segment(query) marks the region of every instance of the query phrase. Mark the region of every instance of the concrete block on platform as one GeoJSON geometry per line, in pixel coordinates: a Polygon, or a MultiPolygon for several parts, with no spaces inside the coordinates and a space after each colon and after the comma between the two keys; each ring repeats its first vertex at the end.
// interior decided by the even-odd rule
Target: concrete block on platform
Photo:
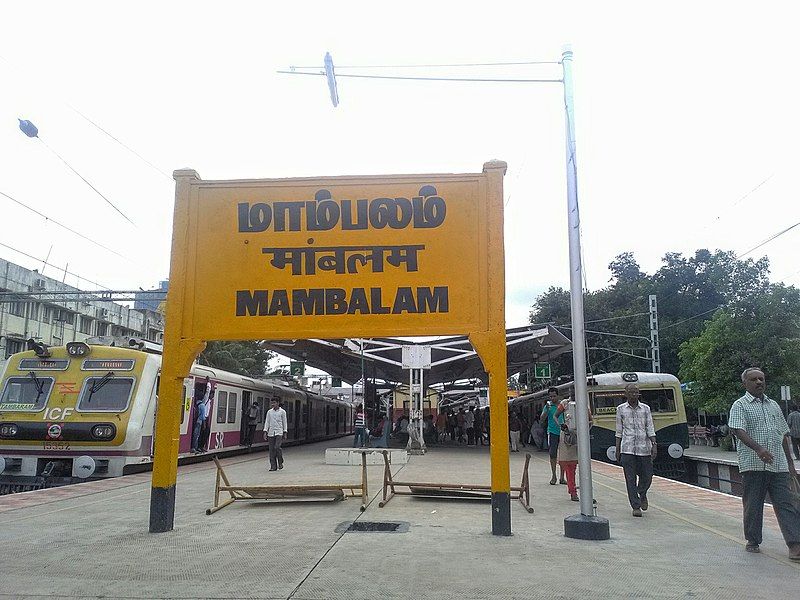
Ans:
{"type": "MultiPolygon", "coordinates": [[[[359,466],[362,464],[361,459],[361,454],[365,452],[366,458],[367,465],[383,465],[383,458],[382,453],[384,449],[375,449],[371,452],[366,449],[344,448],[327,448],[325,454],[325,463],[329,465],[340,465],[359,466]]],[[[406,464],[408,461],[408,452],[404,449],[387,449],[390,464],[406,464]]]]}

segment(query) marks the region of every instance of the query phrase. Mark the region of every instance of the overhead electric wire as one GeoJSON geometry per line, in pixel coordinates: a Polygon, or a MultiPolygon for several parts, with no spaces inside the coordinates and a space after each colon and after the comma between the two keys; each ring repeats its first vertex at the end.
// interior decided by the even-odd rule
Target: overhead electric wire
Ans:
{"type": "Polygon", "coordinates": [[[0,190],[0,195],[4,196],[19,205],[34,213],[48,221],[72,233],[89,242],[122,258],[130,260],[129,258],[81,233],[67,226],[62,224],[50,217],[34,208],[29,206],[6,193],[0,190]]]}
{"type": "Polygon", "coordinates": [[[636,317],[651,314],[648,312],[643,312],[639,313],[635,313],[630,315],[623,315],[619,316],[600,319],[588,320],[584,323],[593,323],[607,321],[636,317]]]}
{"type": "Polygon", "coordinates": [[[1,246],[18,253],[28,258],[42,263],[46,266],[50,266],[65,273],[76,277],[82,280],[95,285],[101,288],[110,289],[109,287],[95,281],[93,281],[80,275],[69,271],[63,268],[31,255],[25,252],[1,242],[0,245],[1,246]]]}
{"type": "Polygon", "coordinates": [[[741,254],[737,255],[737,259],[740,259],[750,253],[758,249],[777,238],[798,226],[800,226],[800,222],[798,222],[774,234],[765,240],[754,247],[741,254]]]}
{"type": "Polygon", "coordinates": [[[726,304],[722,304],[702,312],[677,322],[659,328],[659,331],[662,331],[678,325],[682,324],[709,313],[717,310],[726,306],[726,304]]]}
{"type": "MultiPolygon", "coordinates": [[[[62,98],[59,101],[110,138],[144,162],[149,166],[172,181],[172,177],[124,143],[109,132],[62,98]]],[[[17,66],[3,56],[0,56],[1,59],[14,69],[19,70],[17,66]]]]}
{"type": "MultiPolygon", "coordinates": [[[[374,69],[381,68],[435,68],[482,67],[505,66],[540,65],[546,64],[551,65],[561,64],[561,61],[523,61],[519,62],[495,62],[473,63],[430,64],[413,64],[391,65],[336,65],[335,69],[345,69],[370,68],[374,69]]],[[[290,66],[291,69],[323,69],[325,66],[290,66]]]]}
{"type": "MultiPolygon", "coordinates": [[[[337,73],[336,77],[358,78],[369,79],[400,80],[431,81],[464,82],[512,83],[561,83],[562,79],[500,79],[478,78],[458,78],[436,77],[408,76],[388,76],[376,75],[354,74],[343,74],[337,73]]],[[[280,74],[320,76],[325,77],[326,73],[306,73],[294,71],[276,71],[280,74]]]]}
{"type": "Polygon", "coordinates": [[[67,103],[65,103],[68,107],[81,117],[92,125],[111,139],[133,154],[149,166],[157,171],[172,182],[173,178],[133,149],[88,117],[71,105],[67,103]]]}
{"type": "Polygon", "coordinates": [[[57,157],[74,173],[79,177],[88,185],[116,211],[130,223],[135,226],[132,220],[129,218],[92,184],[76,170],[62,157],[53,149],[40,137],[37,136],[36,139],[39,139],[41,143],[57,157]]]}

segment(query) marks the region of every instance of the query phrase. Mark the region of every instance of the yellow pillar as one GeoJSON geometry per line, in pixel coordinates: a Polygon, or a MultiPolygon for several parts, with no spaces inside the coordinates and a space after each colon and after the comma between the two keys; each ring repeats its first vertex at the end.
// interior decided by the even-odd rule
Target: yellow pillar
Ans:
{"type": "Polygon", "coordinates": [[[504,307],[505,303],[503,228],[503,179],[507,166],[503,161],[492,161],[484,164],[483,172],[487,174],[488,210],[487,242],[489,259],[488,270],[488,296],[486,305],[488,330],[470,335],[470,340],[481,359],[485,370],[489,376],[491,481],[492,497],[492,534],[497,535],[511,535],[508,410],[507,387],[507,356],[504,307]]]}
{"type": "Polygon", "coordinates": [[[194,170],[175,171],[176,190],[170,275],[170,286],[167,296],[166,323],[154,443],[154,459],[151,490],[150,521],[150,533],[172,531],[174,521],[175,493],[180,432],[180,415],[183,408],[183,380],[189,373],[193,361],[204,346],[204,341],[181,339],[183,319],[188,318],[183,309],[187,285],[187,242],[189,227],[189,181],[200,178],[194,170]]]}

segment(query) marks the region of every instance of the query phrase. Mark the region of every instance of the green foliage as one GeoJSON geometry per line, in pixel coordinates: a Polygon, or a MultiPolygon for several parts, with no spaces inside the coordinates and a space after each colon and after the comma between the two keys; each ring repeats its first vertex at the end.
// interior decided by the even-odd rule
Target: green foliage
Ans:
{"type": "MultiPolygon", "coordinates": [[[[621,253],[608,265],[613,277],[608,287],[585,294],[584,300],[588,353],[587,367],[595,373],[619,371],[649,371],[651,367],[649,356],[649,295],[656,294],[658,304],[661,371],[677,375],[681,364],[679,354],[681,344],[699,335],[705,326],[722,307],[739,306],[741,310],[763,296],[769,288],[767,258],[738,260],[733,252],[699,249],[693,255],[685,256],[680,253],[668,253],[663,257],[661,267],[652,275],[643,273],[632,252],[621,253]]],[[[551,323],[561,327],[570,338],[570,299],[568,290],[552,287],[537,298],[530,315],[531,323],[551,323]]],[[[554,376],[572,373],[572,355],[562,355],[556,363],[554,376]]]]}
{"type": "Polygon", "coordinates": [[[759,295],[753,296],[742,295],[739,300],[714,315],[699,335],[683,343],[680,352],[681,365],[680,376],[684,381],[694,381],[691,405],[712,412],[727,411],[734,400],[744,394],[739,375],[748,366],[761,366],[767,378],[767,395],[780,399],[780,385],[791,385],[795,390],[800,382],[800,289],[780,285],[771,285],[759,295]]]}
{"type": "Polygon", "coordinates": [[[225,341],[213,341],[208,343],[205,350],[201,353],[198,362],[202,364],[239,374],[255,377],[265,376],[268,360],[272,357],[272,353],[262,348],[258,341],[229,342],[225,341]]]}

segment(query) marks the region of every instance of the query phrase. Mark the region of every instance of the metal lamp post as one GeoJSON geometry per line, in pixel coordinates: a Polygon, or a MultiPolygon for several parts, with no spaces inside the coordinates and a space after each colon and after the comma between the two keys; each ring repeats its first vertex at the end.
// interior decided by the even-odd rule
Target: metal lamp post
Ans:
{"type": "Polygon", "coordinates": [[[580,233],[580,219],[577,192],[577,171],[575,143],[572,68],[572,50],[568,46],[563,49],[562,60],[566,131],[566,149],[570,283],[574,384],[576,407],[576,422],[578,441],[580,500],[581,514],[566,517],[564,521],[565,535],[572,538],[598,540],[610,539],[609,520],[594,515],[588,413],[589,408],[586,371],[585,346],[585,334],[580,233]]]}

